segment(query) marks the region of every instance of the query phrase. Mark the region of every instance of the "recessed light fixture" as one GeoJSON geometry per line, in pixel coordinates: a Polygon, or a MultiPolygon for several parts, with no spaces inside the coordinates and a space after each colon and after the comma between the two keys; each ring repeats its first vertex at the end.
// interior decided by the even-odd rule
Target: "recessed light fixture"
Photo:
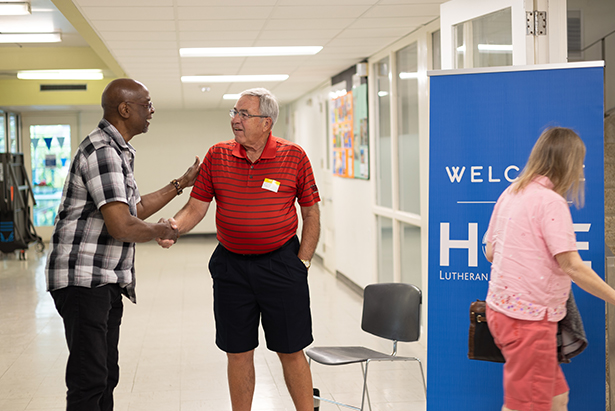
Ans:
{"type": "Polygon", "coordinates": [[[224,100],[238,100],[241,96],[241,94],[224,94],[223,97],[224,100]]]}
{"type": "Polygon", "coordinates": [[[278,75],[221,75],[199,76],[182,76],[180,80],[184,83],[222,83],[245,82],[277,82],[286,80],[290,76],[283,74],[278,75]]]}
{"type": "Polygon", "coordinates": [[[29,80],[100,80],[104,78],[102,71],[98,69],[87,69],[83,70],[30,70],[20,71],[16,74],[18,79],[29,80]]]}
{"type": "Polygon", "coordinates": [[[402,79],[417,79],[418,77],[418,73],[416,72],[400,72],[399,74],[399,78],[402,79]]]}
{"type": "Polygon", "coordinates": [[[504,53],[510,53],[514,50],[512,45],[504,44],[478,44],[477,47],[479,51],[479,52],[504,53]]]}
{"type": "Polygon", "coordinates": [[[31,14],[31,7],[29,2],[0,2],[0,15],[26,15],[31,14]]]}
{"type": "Polygon", "coordinates": [[[295,47],[223,47],[201,48],[180,48],[180,57],[239,57],[262,56],[286,56],[313,55],[322,50],[323,46],[299,46],[295,47]]]}
{"type": "Polygon", "coordinates": [[[0,43],[47,43],[60,42],[62,41],[60,32],[44,33],[14,33],[0,32],[0,43]]]}

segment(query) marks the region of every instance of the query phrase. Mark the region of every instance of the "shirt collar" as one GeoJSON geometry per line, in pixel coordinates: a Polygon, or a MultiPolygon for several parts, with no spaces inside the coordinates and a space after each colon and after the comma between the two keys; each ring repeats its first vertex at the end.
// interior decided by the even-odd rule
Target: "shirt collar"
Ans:
{"type": "MultiPolygon", "coordinates": [[[[272,132],[270,132],[265,146],[259,160],[264,159],[271,159],[275,158],[277,152],[277,148],[276,141],[274,136],[272,136],[272,132]]],[[[232,151],[232,153],[235,157],[247,159],[245,148],[240,144],[236,143],[232,151]]]]}
{"type": "Polygon", "coordinates": [[[99,123],[98,127],[114,141],[117,145],[123,149],[128,149],[132,154],[136,153],[136,149],[128,142],[124,139],[119,131],[107,120],[103,118],[99,123]]]}
{"type": "Polygon", "coordinates": [[[533,181],[547,188],[552,189],[554,188],[554,185],[548,177],[543,175],[539,175],[535,177],[533,181]]]}

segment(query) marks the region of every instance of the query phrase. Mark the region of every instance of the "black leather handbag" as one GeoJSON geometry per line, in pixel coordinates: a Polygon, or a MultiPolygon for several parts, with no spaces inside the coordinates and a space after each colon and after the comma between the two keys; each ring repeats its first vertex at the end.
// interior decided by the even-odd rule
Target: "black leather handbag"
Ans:
{"type": "Polygon", "coordinates": [[[505,363],[505,360],[500,350],[496,345],[488,327],[486,315],[486,302],[481,300],[476,300],[470,304],[470,325],[469,330],[468,359],[505,363]]]}

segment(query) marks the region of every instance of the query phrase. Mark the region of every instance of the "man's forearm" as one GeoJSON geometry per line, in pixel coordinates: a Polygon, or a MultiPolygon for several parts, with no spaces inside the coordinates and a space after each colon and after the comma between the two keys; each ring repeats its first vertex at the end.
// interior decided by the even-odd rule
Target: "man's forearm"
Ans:
{"type": "Polygon", "coordinates": [[[308,212],[304,213],[302,208],[303,222],[303,226],[301,236],[301,245],[298,253],[298,257],[303,260],[311,260],[317,247],[320,233],[320,213],[317,205],[316,205],[312,207],[311,206],[308,212]]]}

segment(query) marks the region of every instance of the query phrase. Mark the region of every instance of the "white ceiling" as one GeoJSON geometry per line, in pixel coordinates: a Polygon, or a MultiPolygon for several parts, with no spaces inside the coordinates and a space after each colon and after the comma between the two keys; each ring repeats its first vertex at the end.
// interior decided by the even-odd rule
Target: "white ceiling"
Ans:
{"type": "MultiPolygon", "coordinates": [[[[259,86],[269,88],[282,103],[290,102],[325,82],[331,77],[374,54],[400,38],[439,16],[439,6],[444,0],[103,0],[72,0],[75,5],[127,75],[143,82],[149,89],[153,100],[158,108],[222,108],[234,104],[221,100],[224,93],[238,93],[247,88],[259,86]],[[180,58],[179,47],[229,47],[233,46],[324,46],[323,50],[314,56],[286,57],[180,58]],[[216,74],[289,74],[289,80],[276,83],[182,84],[179,79],[183,75],[212,75],[216,74]],[[211,88],[208,92],[200,91],[203,85],[211,88]]],[[[32,13],[62,29],[68,42],[72,36],[64,18],[57,12],[32,13]]],[[[33,9],[55,9],[50,0],[32,0],[33,9]]]]}

